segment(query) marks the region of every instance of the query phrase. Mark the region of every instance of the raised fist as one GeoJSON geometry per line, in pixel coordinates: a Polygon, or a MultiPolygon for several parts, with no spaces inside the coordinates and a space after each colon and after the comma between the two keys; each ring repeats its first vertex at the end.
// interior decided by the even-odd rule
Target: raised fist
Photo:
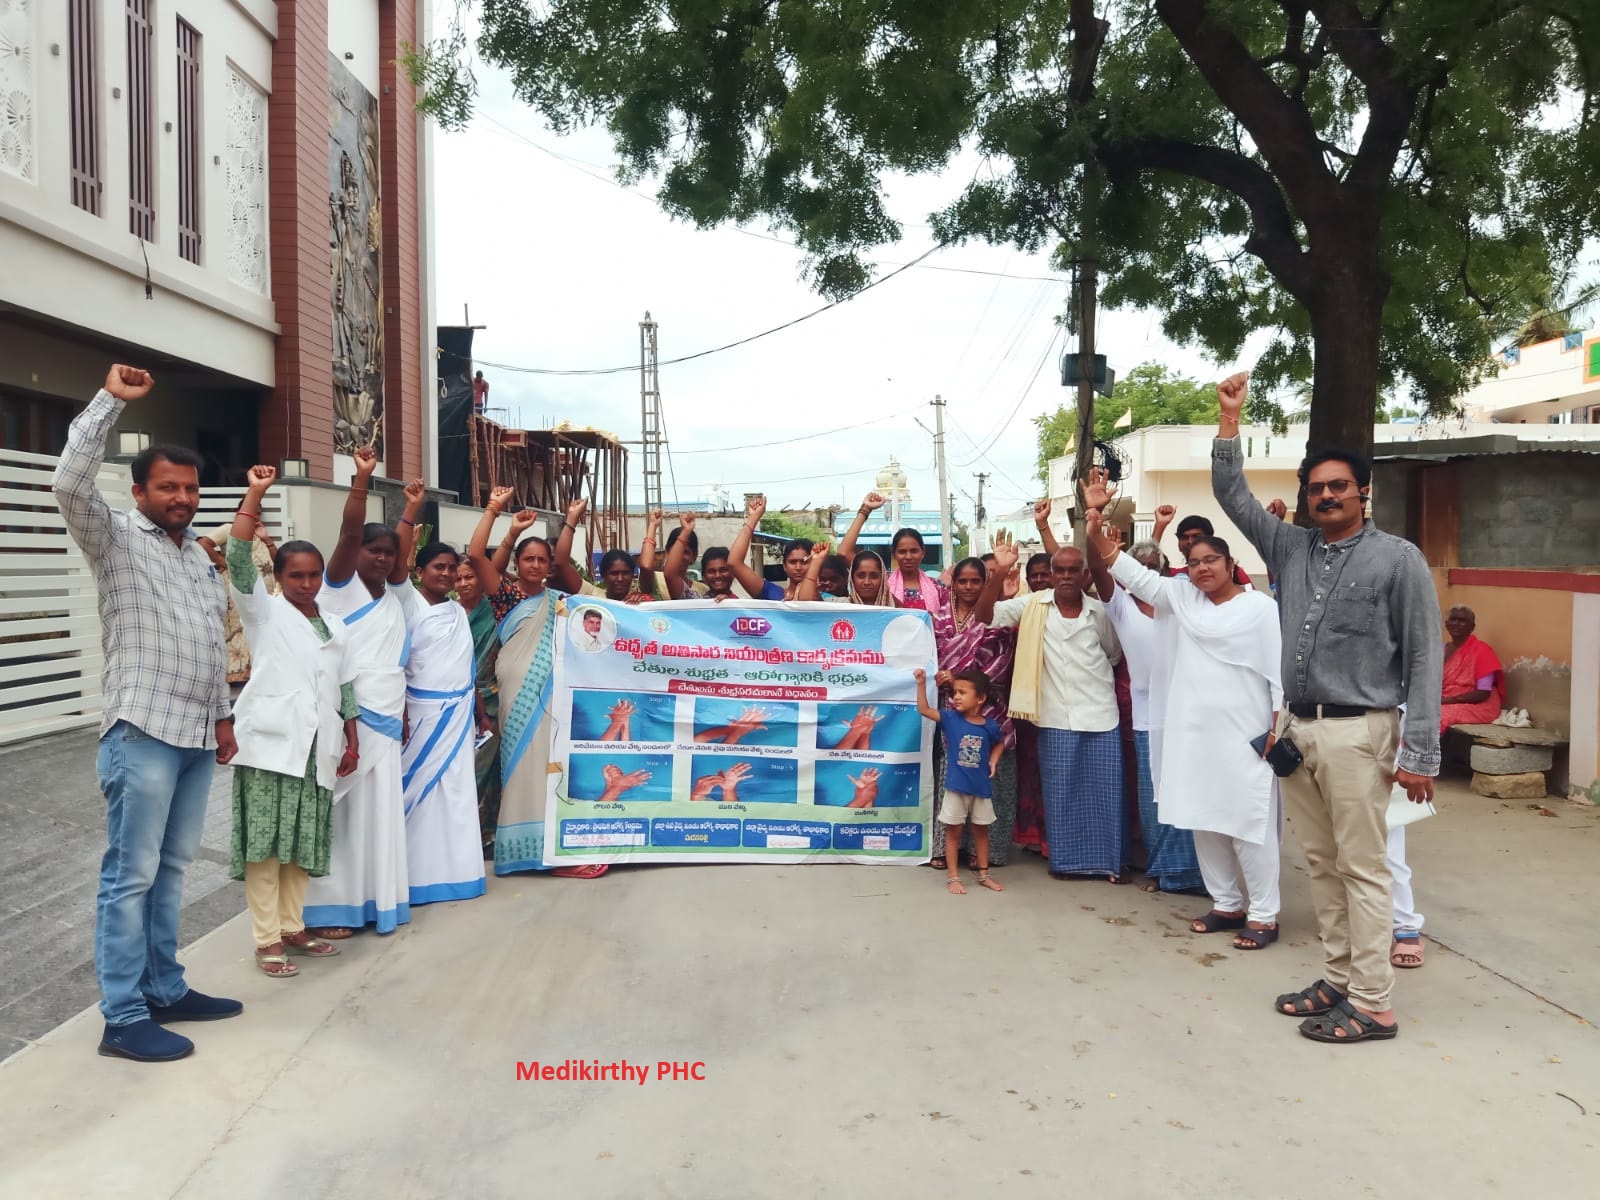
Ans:
{"type": "Polygon", "coordinates": [[[1237,372],[1224,380],[1216,387],[1222,418],[1238,421],[1247,393],[1249,372],[1237,372]]]}
{"type": "Polygon", "coordinates": [[[105,382],[105,390],[118,400],[128,402],[140,399],[147,395],[153,387],[153,377],[147,372],[138,368],[118,364],[111,367],[105,382]]]}
{"type": "Polygon", "coordinates": [[[277,472],[276,468],[270,465],[258,464],[251,467],[247,473],[248,486],[253,489],[264,490],[270,487],[276,478],[277,472]]]}

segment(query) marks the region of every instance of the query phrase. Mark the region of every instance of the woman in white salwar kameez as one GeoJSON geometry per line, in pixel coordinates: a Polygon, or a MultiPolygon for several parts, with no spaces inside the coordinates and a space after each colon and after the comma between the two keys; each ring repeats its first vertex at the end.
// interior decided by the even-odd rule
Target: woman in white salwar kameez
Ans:
{"type": "Polygon", "coordinates": [[[404,741],[406,666],[411,644],[401,588],[413,592],[407,571],[424,490],[420,479],[408,485],[400,533],[385,525],[365,524],[367,486],[377,461],[371,447],[355,450],[355,474],[344,509],[338,543],[328,562],[318,604],[344,621],[349,657],[356,669],[354,688],[361,728],[360,758],[355,772],[335,782],[329,874],[311,880],[305,897],[304,920],[317,936],[331,940],[344,939],[368,925],[385,934],[409,921],[409,892],[402,790],[401,748],[404,741]]]}
{"type": "Polygon", "coordinates": [[[474,739],[477,731],[490,729],[476,690],[474,644],[465,609],[450,600],[459,560],[453,548],[435,542],[417,553],[418,586],[403,597],[411,638],[411,653],[406,673],[409,732],[402,759],[410,905],[483,896],[486,882],[478,815],[474,739]]]}
{"type": "Polygon", "coordinates": [[[1192,831],[1201,873],[1214,902],[1213,910],[1191,923],[1197,934],[1236,929],[1236,949],[1260,950],[1278,939],[1280,816],[1276,777],[1251,742],[1269,734],[1281,703],[1279,618],[1276,604],[1263,593],[1245,590],[1233,580],[1234,563],[1225,540],[1203,537],[1190,548],[1187,577],[1164,578],[1124,553],[1102,532],[1098,511],[1107,491],[1095,471],[1085,495],[1092,549],[1108,563],[1113,578],[1133,595],[1154,606],[1157,636],[1151,672],[1150,740],[1157,809],[1161,822],[1192,831]]]}

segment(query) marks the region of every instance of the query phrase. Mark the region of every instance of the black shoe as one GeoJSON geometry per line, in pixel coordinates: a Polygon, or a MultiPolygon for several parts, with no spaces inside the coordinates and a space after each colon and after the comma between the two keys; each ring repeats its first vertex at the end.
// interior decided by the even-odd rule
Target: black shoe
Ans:
{"type": "Polygon", "coordinates": [[[140,1062],[162,1062],[180,1059],[192,1053],[195,1045],[189,1039],[164,1029],[153,1020],[145,1019],[125,1025],[115,1026],[107,1023],[98,1051],[101,1056],[121,1057],[140,1062]]]}
{"type": "Polygon", "coordinates": [[[191,989],[174,1004],[164,1006],[150,1005],[151,1020],[161,1024],[182,1021],[200,1021],[226,1019],[240,1014],[243,1009],[242,1001],[208,996],[191,989]]]}

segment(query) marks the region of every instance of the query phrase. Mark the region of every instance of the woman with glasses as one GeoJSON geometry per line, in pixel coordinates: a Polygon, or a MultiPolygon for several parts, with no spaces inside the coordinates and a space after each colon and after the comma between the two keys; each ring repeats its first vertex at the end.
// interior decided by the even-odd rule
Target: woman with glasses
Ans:
{"type": "Polygon", "coordinates": [[[1190,545],[1187,580],[1163,577],[1126,554],[1102,531],[1100,513],[1112,496],[1101,471],[1092,471],[1085,497],[1090,540],[1117,583],[1154,608],[1156,639],[1151,661],[1149,708],[1151,762],[1158,814],[1163,823],[1192,831],[1200,871],[1215,906],[1190,924],[1194,933],[1237,931],[1233,944],[1237,950],[1259,950],[1278,940],[1280,818],[1276,780],[1257,747],[1269,735],[1282,702],[1280,671],[1281,639],[1277,608],[1267,596],[1236,584],[1229,547],[1223,539],[1203,536],[1190,545]]]}

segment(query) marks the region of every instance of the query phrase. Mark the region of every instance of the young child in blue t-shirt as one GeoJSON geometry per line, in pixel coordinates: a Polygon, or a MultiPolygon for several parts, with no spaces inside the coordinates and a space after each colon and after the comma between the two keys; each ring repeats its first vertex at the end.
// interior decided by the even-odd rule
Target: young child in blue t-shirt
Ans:
{"type": "Polygon", "coordinates": [[[979,670],[957,671],[951,675],[953,709],[936,709],[928,702],[926,672],[915,670],[920,715],[941,725],[947,757],[944,798],[937,818],[945,830],[945,856],[948,872],[947,891],[960,896],[967,893],[959,878],[959,852],[963,828],[970,819],[979,872],[976,883],[990,891],[1003,891],[1003,886],[989,876],[989,826],[996,821],[991,782],[1004,749],[1004,734],[999,724],[980,711],[992,685],[986,674],[979,670]]]}

